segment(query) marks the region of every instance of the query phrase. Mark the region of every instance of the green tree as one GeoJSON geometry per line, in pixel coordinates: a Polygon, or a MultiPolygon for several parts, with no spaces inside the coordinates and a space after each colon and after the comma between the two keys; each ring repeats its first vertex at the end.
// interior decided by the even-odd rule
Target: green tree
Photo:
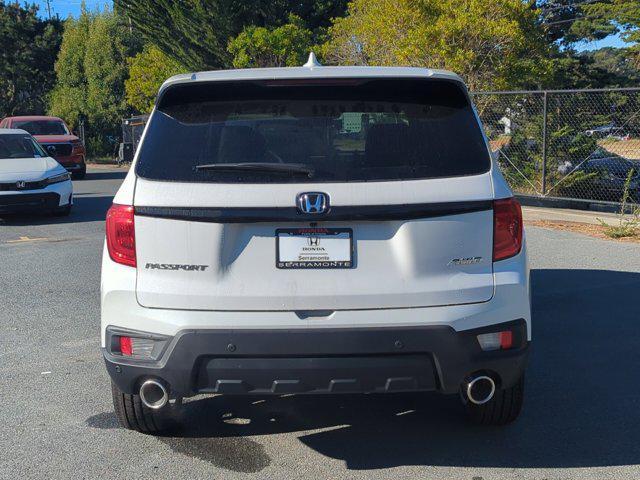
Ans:
{"type": "Polygon", "coordinates": [[[636,0],[589,0],[585,1],[567,0],[537,0],[537,7],[540,14],[540,21],[544,24],[548,38],[554,42],[558,41],[562,46],[570,46],[578,41],[586,41],[600,40],[614,34],[620,34],[623,39],[631,43],[640,41],[640,3],[636,0]]]}
{"type": "Polygon", "coordinates": [[[577,40],[599,40],[618,33],[622,39],[630,44],[628,52],[634,59],[636,68],[640,71],[640,32],[640,2],[636,0],[603,0],[596,2],[586,2],[580,6],[582,15],[572,24],[570,32],[577,40]]]}
{"type": "Polygon", "coordinates": [[[333,63],[346,64],[424,66],[453,70],[461,75],[472,90],[539,86],[549,74],[551,67],[548,57],[548,47],[536,11],[521,0],[354,0],[349,4],[347,17],[336,19],[329,31],[329,40],[323,47],[324,57],[333,63]]]}
{"type": "Polygon", "coordinates": [[[70,18],[65,22],[62,42],[55,66],[57,78],[55,87],[51,93],[50,113],[61,117],[73,128],[77,127],[80,117],[86,116],[87,108],[87,80],[85,72],[85,66],[86,46],[89,34],[89,27],[92,20],[88,12],[83,10],[79,18],[75,19],[70,18]]]}
{"type": "Polygon", "coordinates": [[[187,68],[175,60],[169,57],[154,45],[148,45],[134,57],[128,59],[129,77],[125,82],[126,97],[128,105],[138,112],[147,113],[151,111],[159,88],[166,79],[174,75],[186,72],[187,68]]]}
{"type": "Polygon", "coordinates": [[[112,12],[90,13],[83,9],[79,18],[66,20],[62,45],[56,63],[57,82],[51,96],[50,112],[63,118],[73,126],[77,126],[81,118],[86,120],[88,136],[87,142],[91,154],[106,154],[111,152],[112,146],[108,137],[117,137],[121,119],[130,113],[126,103],[124,82],[128,74],[127,59],[142,48],[121,17],[112,12]]]}
{"type": "Polygon", "coordinates": [[[640,84],[640,71],[634,65],[632,52],[625,48],[618,48],[606,47],[593,51],[577,52],[570,50],[558,55],[554,60],[555,64],[551,83],[556,89],[571,88],[598,88],[633,87],[640,84]]]}
{"type": "Polygon", "coordinates": [[[567,46],[576,41],[575,36],[570,32],[573,24],[582,14],[581,7],[582,1],[578,0],[537,0],[536,5],[539,15],[539,19],[545,28],[545,33],[548,41],[552,43],[556,42],[562,46],[567,46]]]}
{"type": "Polygon", "coordinates": [[[6,115],[27,114],[40,114],[45,112],[47,95],[55,81],[54,60],[62,38],[62,24],[57,20],[46,21],[38,18],[38,9],[35,5],[20,7],[17,2],[8,4],[0,0],[0,45],[2,45],[0,55],[0,118],[6,115]]]}
{"type": "Polygon", "coordinates": [[[244,29],[240,35],[229,42],[228,50],[233,56],[232,65],[237,68],[298,66],[303,63],[313,44],[313,33],[305,27],[304,22],[298,17],[292,14],[289,19],[289,23],[273,29],[262,27],[251,26],[244,29]]]}
{"type": "Polygon", "coordinates": [[[331,18],[343,14],[347,0],[182,0],[113,0],[116,10],[130,19],[134,27],[140,32],[147,42],[154,44],[170,57],[175,59],[190,70],[198,70],[227,67],[232,64],[232,55],[227,49],[230,39],[239,35],[245,27],[253,25],[257,27],[277,27],[287,23],[289,14],[294,14],[305,20],[306,28],[314,31],[328,26],[331,18]]]}
{"type": "Polygon", "coordinates": [[[574,0],[538,0],[537,5],[539,9],[540,21],[545,30],[552,54],[554,64],[553,77],[550,83],[554,88],[587,88],[633,86],[637,85],[637,77],[640,72],[640,46],[632,42],[640,41],[640,3],[636,0],[591,0],[578,2],[574,0]],[[624,40],[630,43],[628,48],[606,48],[591,52],[577,52],[575,46],[578,42],[600,40],[618,33],[624,40]]]}
{"type": "Polygon", "coordinates": [[[595,2],[586,2],[580,5],[580,14],[571,27],[571,33],[576,39],[597,40],[605,38],[610,35],[620,33],[623,39],[629,42],[635,42],[640,40],[640,3],[636,0],[602,0],[595,2]]]}

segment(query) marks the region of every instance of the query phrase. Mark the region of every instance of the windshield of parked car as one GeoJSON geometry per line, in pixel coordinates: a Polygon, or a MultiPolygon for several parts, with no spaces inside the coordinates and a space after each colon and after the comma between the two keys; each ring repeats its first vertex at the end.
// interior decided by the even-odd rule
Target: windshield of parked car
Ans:
{"type": "Polygon", "coordinates": [[[12,127],[24,130],[28,132],[32,135],[68,135],[69,131],[63,121],[51,119],[53,120],[14,121],[12,123],[12,127]]]}
{"type": "Polygon", "coordinates": [[[418,79],[335,79],[315,83],[288,81],[191,84],[173,87],[165,93],[152,117],[138,157],[137,174],[148,179],[193,182],[258,183],[343,182],[403,180],[480,174],[489,170],[490,162],[484,139],[472,108],[463,89],[456,82],[418,79]],[[266,168],[269,164],[296,167],[292,168],[266,168]],[[300,176],[302,169],[310,174],[300,176]]]}
{"type": "Polygon", "coordinates": [[[0,159],[35,158],[42,157],[46,157],[47,155],[42,148],[31,136],[23,134],[2,134],[0,137],[0,159]]]}

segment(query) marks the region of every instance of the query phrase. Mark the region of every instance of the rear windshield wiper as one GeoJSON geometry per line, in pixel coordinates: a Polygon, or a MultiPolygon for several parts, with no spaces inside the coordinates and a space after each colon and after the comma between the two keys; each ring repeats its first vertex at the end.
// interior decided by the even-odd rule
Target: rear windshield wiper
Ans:
{"type": "Polygon", "coordinates": [[[227,163],[209,164],[197,165],[195,168],[196,171],[209,171],[213,170],[226,171],[245,171],[282,173],[287,174],[289,173],[306,175],[310,177],[315,173],[315,170],[303,164],[288,164],[274,163],[249,162],[245,163],[227,163]]]}

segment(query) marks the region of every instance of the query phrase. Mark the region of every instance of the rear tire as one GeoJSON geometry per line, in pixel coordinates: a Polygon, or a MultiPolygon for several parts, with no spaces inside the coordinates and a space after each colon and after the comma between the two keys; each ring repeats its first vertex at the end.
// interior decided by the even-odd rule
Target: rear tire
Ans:
{"type": "Polygon", "coordinates": [[[84,165],[82,169],[76,172],[72,173],[72,178],[76,180],[80,180],[85,178],[86,174],[86,165],[84,165]]]}
{"type": "Polygon", "coordinates": [[[71,212],[72,205],[69,203],[68,205],[61,207],[58,208],[53,211],[53,215],[56,216],[62,217],[69,216],[71,212]]]}
{"type": "Polygon", "coordinates": [[[113,402],[116,416],[120,425],[124,428],[147,434],[154,435],[161,433],[170,427],[170,405],[169,403],[160,409],[150,409],[142,404],[141,400],[139,395],[123,393],[112,380],[111,385],[113,402]]]}
{"type": "Polygon", "coordinates": [[[510,423],[517,419],[522,409],[524,394],[524,373],[512,387],[504,389],[496,390],[493,398],[487,403],[480,405],[474,404],[463,397],[463,403],[469,418],[474,423],[481,425],[494,425],[498,426],[510,423]]]}

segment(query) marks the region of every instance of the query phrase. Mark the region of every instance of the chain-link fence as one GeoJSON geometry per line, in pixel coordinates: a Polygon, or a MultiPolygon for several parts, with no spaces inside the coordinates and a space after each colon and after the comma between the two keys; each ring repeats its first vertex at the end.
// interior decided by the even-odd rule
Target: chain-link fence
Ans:
{"type": "Polygon", "coordinates": [[[475,92],[473,97],[494,153],[508,182],[515,192],[545,197],[561,197],[620,202],[626,189],[631,202],[640,203],[640,89],[555,90],[537,91],[475,92]]]}

